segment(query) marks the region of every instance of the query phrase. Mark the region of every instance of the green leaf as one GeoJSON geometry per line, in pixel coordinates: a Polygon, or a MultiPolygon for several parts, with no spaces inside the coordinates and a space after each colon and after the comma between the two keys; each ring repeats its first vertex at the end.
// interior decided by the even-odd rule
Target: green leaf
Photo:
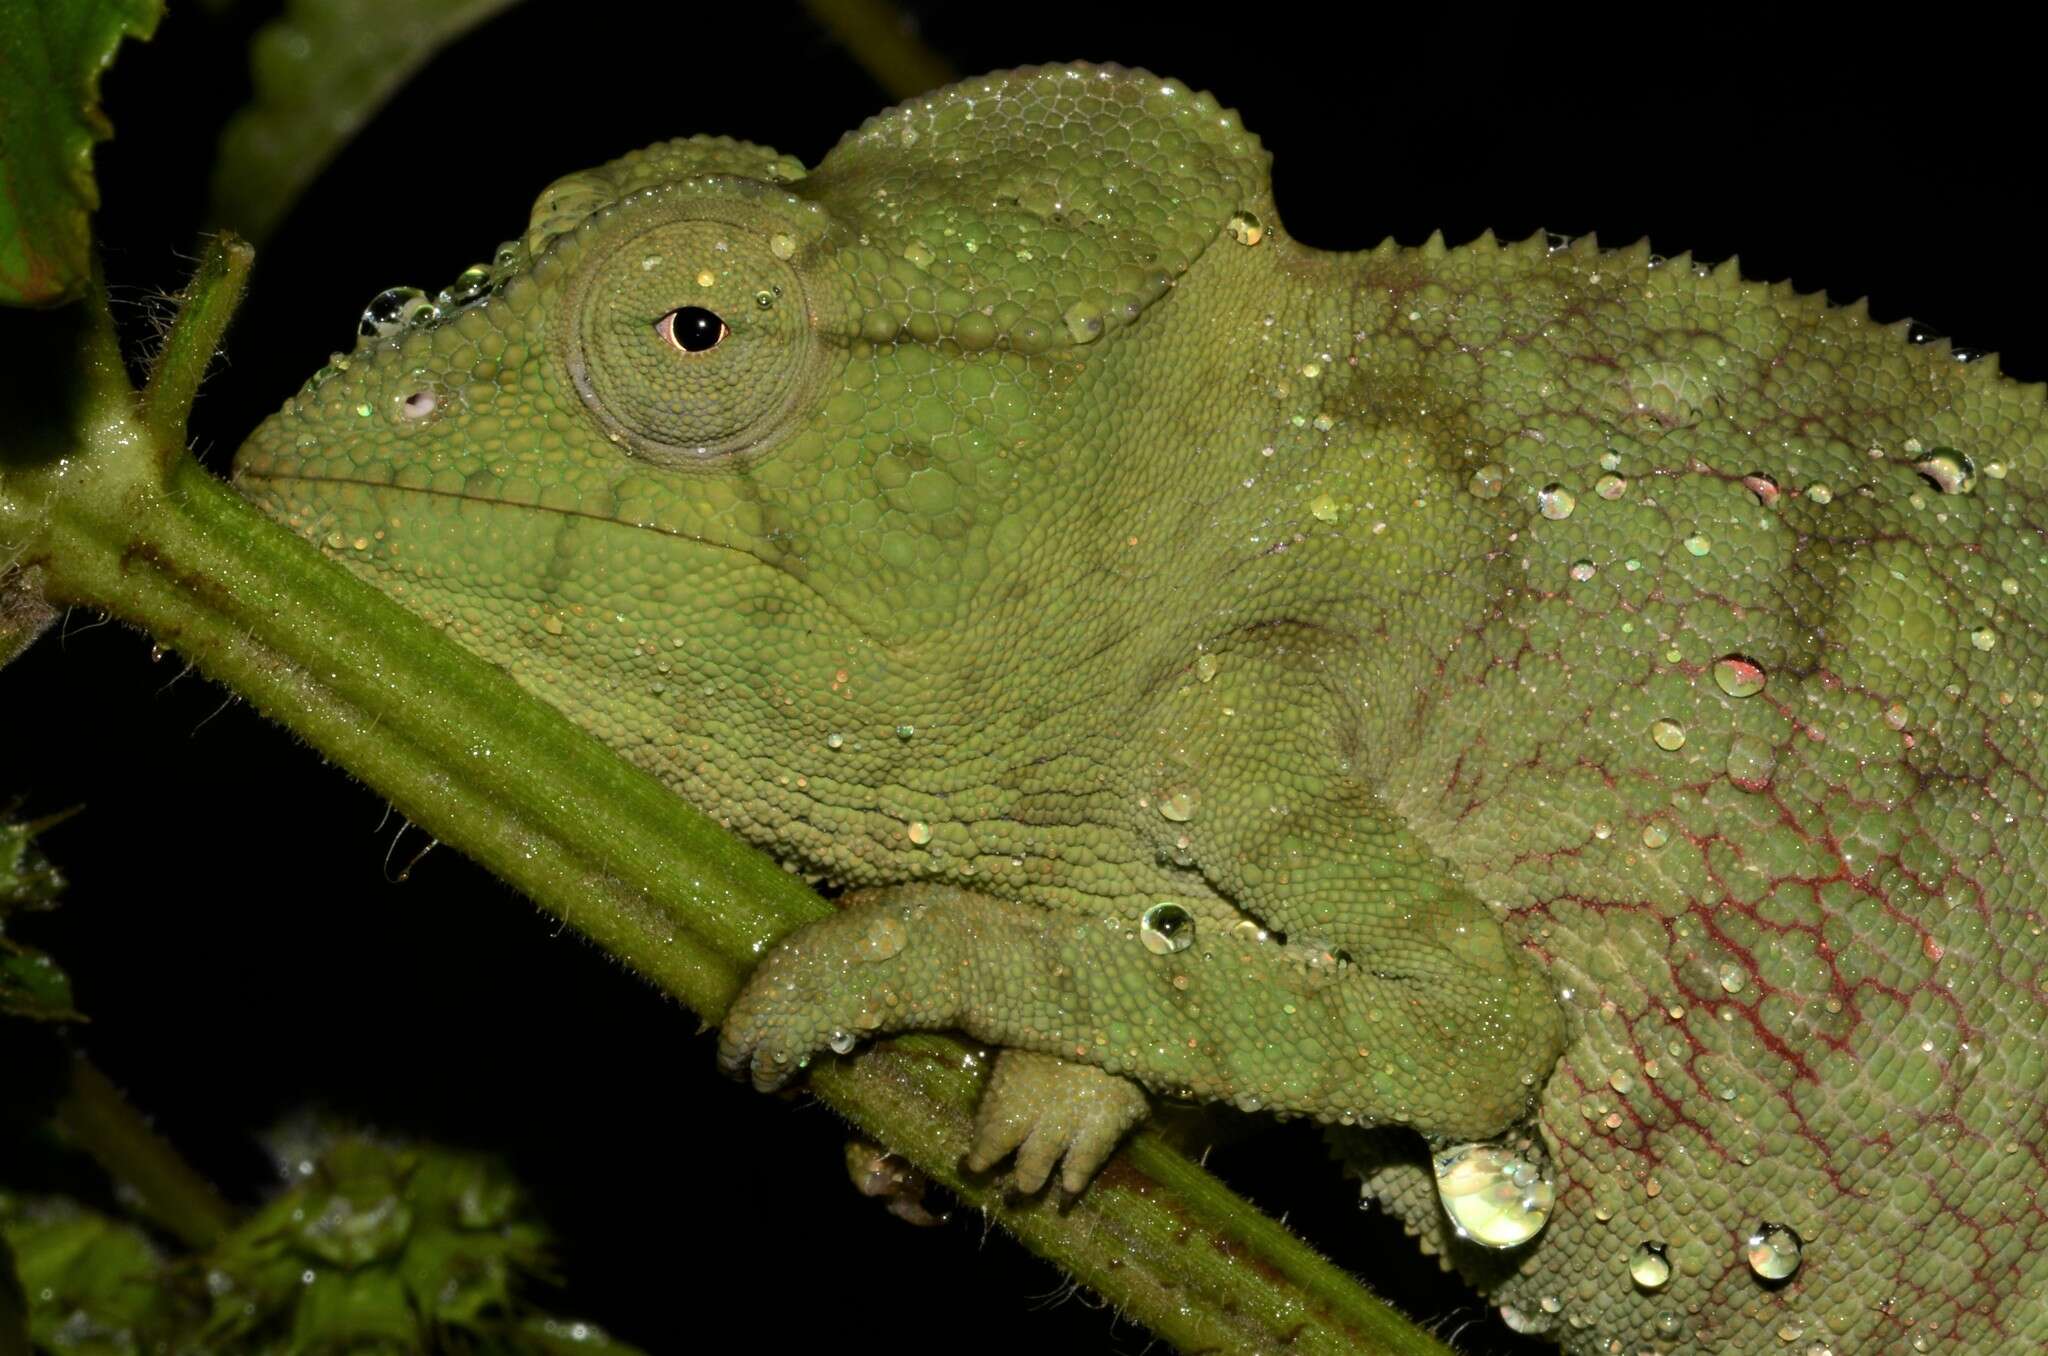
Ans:
{"type": "Polygon", "coordinates": [[[171,1349],[175,1333],[196,1321],[197,1305],[166,1279],[162,1256],[139,1227],[98,1214],[61,1198],[12,1197],[0,1192],[0,1238],[14,1251],[21,1289],[30,1297],[29,1327],[36,1347],[46,1350],[137,1353],[171,1349]]]}
{"type": "Polygon", "coordinates": [[[92,146],[112,133],[98,103],[99,79],[123,37],[149,38],[161,14],[162,0],[37,0],[0,6],[0,303],[50,306],[82,295],[89,271],[89,216],[99,203],[91,162],[92,146]]]}
{"type": "Polygon", "coordinates": [[[15,1016],[44,1021],[75,1021],[83,1019],[74,1006],[68,978],[46,954],[0,936],[0,1015],[15,1016]]]}
{"type": "Polygon", "coordinates": [[[250,45],[254,99],[223,130],[213,181],[211,218],[260,244],[279,223],[302,190],[393,93],[441,47],[512,4],[516,0],[291,0],[284,15],[259,31],[250,45]]]}
{"type": "MultiPolygon", "coordinates": [[[[82,1021],[74,1006],[68,978],[45,954],[0,935],[0,1016],[15,1016],[44,1021],[82,1021]]],[[[63,879],[32,845],[33,835],[49,822],[17,823],[0,821],[0,927],[4,927],[7,912],[13,908],[47,908],[63,887],[63,879]]]]}

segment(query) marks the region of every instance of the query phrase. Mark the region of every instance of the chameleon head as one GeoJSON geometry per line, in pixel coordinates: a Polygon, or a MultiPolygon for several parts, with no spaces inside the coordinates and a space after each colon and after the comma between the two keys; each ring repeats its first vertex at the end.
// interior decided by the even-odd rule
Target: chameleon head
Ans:
{"type": "Polygon", "coordinates": [[[250,437],[236,460],[237,484],[267,510],[571,711],[610,711],[600,734],[672,772],[676,746],[791,764],[778,740],[811,745],[870,718],[888,731],[951,682],[941,668],[990,664],[959,636],[987,636],[990,606],[1043,614],[1063,531],[1088,512],[1100,415],[1074,391],[1250,202],[1269,212],[1265,153],[1214,101],[1138,71],[1075,66],[1011,72],[961,84],[869,119],[813,171],[769,149],[718,137],[670,141],[559,180],[540,194],[527,230],[438,296],[397,288],[372,302],[355,352],[338,356],[250,437]]]}

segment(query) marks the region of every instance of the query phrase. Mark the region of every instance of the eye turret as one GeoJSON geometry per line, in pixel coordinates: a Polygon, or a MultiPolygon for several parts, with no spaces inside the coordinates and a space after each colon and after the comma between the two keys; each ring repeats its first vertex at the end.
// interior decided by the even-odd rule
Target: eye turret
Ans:
{"type": "Polygon", "coordinates": [[[614,438],[647,460],[674,466],[700,465],[769,447],[798,422],[815,390],[823,354],[786,226],[694,215],[716,208],[700,200],[666,203],[642,201],[584,229],[562,315],[569,374],[583,401],[614,438]]]}

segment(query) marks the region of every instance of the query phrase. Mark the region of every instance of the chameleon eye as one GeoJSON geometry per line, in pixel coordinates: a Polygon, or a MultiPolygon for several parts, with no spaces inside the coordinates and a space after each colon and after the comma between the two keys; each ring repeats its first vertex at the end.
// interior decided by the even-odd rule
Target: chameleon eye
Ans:
{"type": "Polygon", "coordinates": [[[655,322],[655,331],[666,341],[680,351],[690,354],[702,353],[714,348],[732,332],[716,313],[698,306],[684,306],[666,313],[655,322]]]}
{"type": "Polygon", "coordinates": [[[572,268],[558,315],[566,372],[587,409],[614,443],[646,461],[677,468],[718,466],[731,456],[761,454],[797,428],[818,394],[829,353],[819,340],[804,273],[774,247],[788,223],[731,201],[714,204],[657,194],[592,219],[556,251],[572,268]],[[713,204],[726,209],[735,220],[694,215],[713,204]]]}

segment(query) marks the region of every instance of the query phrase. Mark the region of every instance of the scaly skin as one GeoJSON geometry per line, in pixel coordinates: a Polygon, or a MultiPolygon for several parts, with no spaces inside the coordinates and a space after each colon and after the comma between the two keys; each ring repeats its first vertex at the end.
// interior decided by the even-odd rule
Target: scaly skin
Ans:
{"type": "Polygon", "coordinates": [[[1004,1047],[973,1158],[1079,1184],[1143,1107],[1133,1086],[1451,1141],[1497,1134],[1533,1111],[1558,1172],[1556,1213],[1534,1244],[1503,1259],[1448,1239],[1416,1135],[1351,1131],[1345,1149],[1376,1195],[1516,1317],[1582,1352],[2006,1350],[2048,1341],[2042,1106],[2043,612],[2043,397],[1816,299],[1587,242],[1320,254],[1280,230],[1258,143],[1210,100],[1141,73],[1075,66],[973,80],[874,118],[810,173],[767,150],[722,140],[674,141],[551,186],[482,300],[363,344],[253,435],[237,466],[249,494],[757,843],[857,895],[771,952],[724,1024],[721,1057],[772,1087],[825,1047],[908,1027],[956,1027],[1004,1047]],[[1742,1240],[1767,1220],[1806,1240],[1797,1273],[1769,1288],[1742,1261],[1742,1240]],[[1673,1278],[1645,1292],[1626,1270],[1639,1242],[1663,1246],[1673,1278]],[[696,353],[656,325],[684,306],[715,313],[696,353]]]}

